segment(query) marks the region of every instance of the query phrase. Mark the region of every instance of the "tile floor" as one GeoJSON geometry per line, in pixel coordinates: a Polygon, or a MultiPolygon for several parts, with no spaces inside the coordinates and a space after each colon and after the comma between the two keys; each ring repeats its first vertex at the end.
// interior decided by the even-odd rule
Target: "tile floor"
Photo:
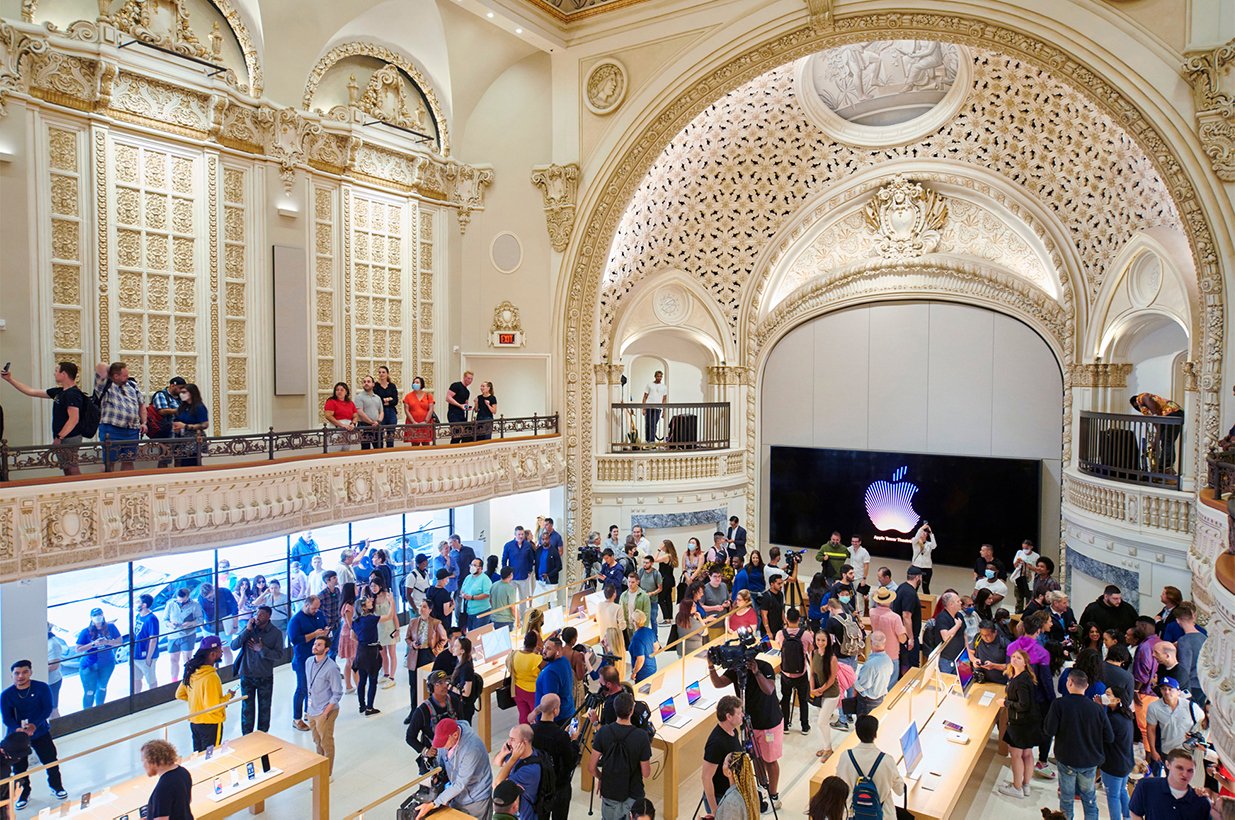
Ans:
{"type": "MultiPolygon", "coordinates": [[[[405,745],[403,720],[409,707],[406,680],[401,671],[397,687],[378,691],[376,705],[383,713],[367,718],[357,715],[352,695],[346,700],[336,730],[337,756],[331,792],[331,816],[339,819],[380,795],[414,778],[417,771],[412,750],[405,745]]],[[[1058,805],[1053,782],[1035,781],[1032,800],[1013,800],[994,793],[995,786],[1008,778],[1007,766],[995,758],[992,744],[953,816],[960,818],[1000,816],[1001,820],[1041,818],[1040,807],[1058,805]]],[[[136,753],[142,741],[159,735],[153,734],[63,766],[64,783],[74,798],[86,790],[98,791],[108,783],[132,777],[140,771],[136,753]]],[[[801,735],[796,729],[787,736],[782,767],[782,817],[798,818],[805,812],[818,739],[801,735]]],[[[173,702],[131,717],[58,739],[61,756],[96,745],[183,714],[184,704],[173,702]]],[[[290,728],[290,696],[295,684],[289,668],[282,667],[276,677],[272,732],[288,742],[312,748],[311,735],[290,728]]],[[[267,802],[263,817],[286,818],[305,816],[311,788],[305,783],[267,802]]],[[[684,774],[678,789],[681,817],[689,817],[702,795],[698,768],[684,774]]],[[[971,573],[964,569],[939,567],[932,585],[940,593],[950,584],[960,588],[971,581],[971,573]]],[[[31,816],[50,802],[45,780],[35,775],[32,801],[23,816],[31,816]]],[[[515,717],[514,710],[494,713],[493,737],[504,737],[515,717]]],[[[586,817],[588,794],[579,791],[577,779],[571,816],[586,817]]],[[[172,727],[170,738],[182,751],[190,748],[186,724],[172,727]]],[[[391,801],[367,815],[374,818],[392,818],[398,801],[391,801]]],[[[875,566],[888,564],[897,578],[903,577],[904,562],[876,560],[875,566]]],[[[238,714],[227,722],[224,736],[233,737],[238,731],[238,714]]],[[[654,758],[654,776],[659,776],[658,756],[654,758]]],[[[813,571],[815,564],[809,558],[807,564],[813,571]]]]}

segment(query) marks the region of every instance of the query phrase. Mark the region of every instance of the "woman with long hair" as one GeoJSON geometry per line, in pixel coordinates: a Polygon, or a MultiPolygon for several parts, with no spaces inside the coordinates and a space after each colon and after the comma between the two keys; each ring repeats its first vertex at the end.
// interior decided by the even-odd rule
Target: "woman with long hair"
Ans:
{"type": "Polygon", "coordinates": [[[849,785],[836,775],[825,778],[820,787],[810,801],[808,813],[810,820],[848,820],[849,785]]]}
{"type": "Polygon", "coordinates": [[[618,589],[610,583],[604,586],[604,600],[597,609],[597,620],[601,643],[604,652],[622,659],[613,664],[618,667],[620,673],[624,673],[626,649],[625,632],[627,625],[624,612],[618,602],[618,589]]]}
{"type": "Polygon", "coordinates": [[[366,596],[359,599],[357,605],[360,615],[353,620],[353,629],[357,642],[357,656],[353,664],[358,676],[356,692],[360,714],[368,716],[381,712],[373,706],[382,664],[379,637],[381,619],[374,611],[375,598],[366,596]]]}
{"type": "Polygon", "coordinates": [[[473,644],[466,635],[458,635],[452,645],[457,664],[451,674],[450,683],[451,689],[459,694],[461,701],[461,706],[458,717],[472,725],[476,709],[478,693],[474,691],[475,683],[474,679],[475,673],[473,659],[473,644]]]}
{"type": "MultiPolygon", "coordinates": [[[[433,663],[436,657],[448,643],[447,630],[440,620],[432,617],[432,604],[426,599],[422,599],[418,605],[418,615],[410,620],[406,628],[405,637],[407,648],[405,663],[408,675],[411,703],[413,710],[419,701],[417,685],[417,674],[419,668],[433,663]]],[[[410,713],[404,724],[410,723],[410,713]]]]}
{"type": "Polygon", "coordinates": [[[731,785],[719,799],[714,815],[714,820],[758,820],[761,808],[759,793],[752,762],[749,755],[744,752],[731,752],[722,762],[722,772],[730,779],[731,785]]]}
{"type": "Polygon", "coordinates": [[[658,569],[662,578],[661,590],[658,597],[662,621],[669,621],[672,615],[673,597],[676,586],[675,571],[679,563],[677,551],[671,540],[665,539],[654,558],[658,565],[658,569]]]}
{"type": "Polygon", "coordinates": [[[1012,778],[1010,782],[1000,785],[997,790],[1008,797],[1020,798],[1029,796],[1031,781],[1035,770],[1034,755],[1035,748],[1042,740],[1042,714],[1036,697],[1037,679],[1026,650],[1018,649],[1010,656],[1006,674],[1008,679],[1001,705],[1007,709],[1008,718],[1007,727],[1002,738],[1009,747],[1011,758],[1012,778]]]}
{"type": "Polygon", "coordinates": [[[1076,637],[1077,651],[1087,648],[1095,649],[1104,657],[1106,653],[1106,648],[1103,641],[1103,634],[1101,629],[1095,622],[1086,622],[1080,626],[1076,637]]]}
{"type": "Polygon", "coordinates": [[[1102,660],[1101,652],[1097,649],[1087,648],[1079,652],[1072,667],[1064,669],[1059,674],[1057,685],[1057,690],[1061,696],[1068,693],[1066,684],[1071,671],[1075,669],[1085,673],[1090,685],[1086,688],[1085,697],[1091,700],[1096,696],[1101,695],[1106,691],[1107,687],[1103,679],[1103,669],[1105,665],[1102,660]]]}
{"type": "Polygon", "coordinates": [[[395,645],[399,628],[396,608],[391,594],[381,573],[374,571],[370,576],[367,595],[373,602],[373,612],[379,617],[377,636],[383,681],[381,683],[382,688],[389,688],[395,685],[393,674],[395,666],[395,645]]]}
{"type": "Polygon", "coordinates": [[[221,744],[223,723],[226,717],[226,708],[212,708],[231,700],[235,691],[224,694],[216,666],[223,654],[221,642],[217,636],[210,635],[203,639],[199,648],[184,665],[183,673],[175,694],[176,698],[187,702],[190,714],[202,712],[189,719],[194,753],[221,744]]]}
{"type": "Polygon", "coordinates": [[[757,631],[759,627],[759,612],[754,608],[752,594],[749,589],[742,589],[737,594],[734,602],[736,606],[727,617],[727,630],[734,633],[743,627],[749,627],[757,631]]]}
{"type": "MultiPolygon", "coordinates": [[[[1115,741],[1106,745],[1106,754],[1099,771],[1111,818],[1117,820],[1130,817],[1130,798],[1127,786],[1129,777],[1135,766],[1133,747],[1135,720],[1131,702],[1124,702],[1117,690],[1111,687],[1105,697],[1107,713],[1115,741]]],[[[1125,645],[1117,644],[1110,647],[1103,666],[1115,666],[1126,670],[1131,664],[1131,656],[1125,645]]],[[[1132,696],[1131,691],[1125,691],[1126,696],[1132,696]]]]}
{"type": "MultiPolygon", "coordinates": [[[[357,420],[356,416],[357,412],[356,407],[351,398],[350,388],[343,382],[339,382],[334,386],[331,398],[327,399],[323,408],[323,414],[327,424],[341,431],[350,431],[355,427],[357,420]]],[[[345,437],[340,444],[340,450],[346,450],[350,448],[345,437]]]]}
{"type": "Polygon", "coordinates": [[[813,631],[817,631],[823,625],[824,599],[829,590],[830,586],[825,572],[820,571],[815,573],[808,586],[806,594],[807,602],[807,621],[809,628],[813,631]]]}
{"type": "MultiPolygon", "coordinates": [[[[208,427],[208,411],[197,385],[190,383],[179,387],[178,394],[180,404],[173,418],[172,427],[173,437],[185,439],[195,439],[200,435],[204,435],[208,427]]],[[[193,444],[176,442],[174,449],[176,455],[175,466],[180,467],[201,465],[201,453],[200,446],[195,440],[193,444]]]]}
{"type": "Polygon", "coordinates": [[[911,565],[917,567],[921,570],[921,594],[930,594],[930,584],[933,574],[933,564],[932,553],[938,547],[931,527],[924,523],[915,534],[911,542],[911,565]]]}
{"type": "MultiPolygon", "coordinates": [[[[701,602],[703,595],[703,583],[693,582],[689,586],[679,603],[678,609],[674,622],[676,633],[675,641],[703,628],[704,616],[701,607],[701,602]]],[[[703,645],[704,633],[699,632],[678,644],[678,654],[682,656],[698,649],[703,645]]]]}
{"type": "Polygon", "coordinates": [[[815,634],[815,647],[810,659],[810,695],[812,702],[816,700],[822,705],[818,720],[822,730],[823,746],[815,753],[821,762],[826,762],[833,753],[830,722],[837,708],[841,694],[838,679],[839,647],[832,635],[824,629],[818,629],[815,634]]]}
{"type": "Polygon", "coordinates": [[[253,592],[250,579],[246,577],[240,577],[237,581],[235,592],[238,612],[238,630],[243,631],[251,618],[255,609],[254,602],[256,596],[253,592]]]}
{"type": "Polygon", "coordinates": [[[748,560],[745,566],[735,572],[733,588],[736,591],[746,589],[750,590],[753,595],[759,595],[766,589],[765,566],[760,551],[755,549],[750,552],[748,560]]]}
{"type": "Polygon", "coordinates": [[[992,595],[990,588],[983,588],[978,590],[973,599],[973,604],[975,612],[978,617],[979,621],[989,620],[994,621],[994,613],[990,605],[989,600],[992,595]]]}
{"type": "Polygon", "coordinates": [[[348,582],[343,585],[340,611],[339,636],[337,650],[337,657],[343,661],[342,673],[346,694],[352,693],[355,689],[356,684],[353,663],[357,653],[357,641],[352,628],[352,623],[355,616],[356,586],[354,582],[348,582]]]}
{"type": "Polygon", "coordinates": [[[528,723],[529,717],[535,706],[535,696],[536,680],[542,665],[543,658],[537,648],[540,637],[537,632],[529,631],[525,634],[521,647],[507,656],[507,670],[510,676],[512,692],[518,712],[518,723],[523,724],[528,723]]]}
{"type": "Polygon", "coordinates": [[[476,440],[490,440],[493,427],[493,421],[498,402],[493,392],[493,384],[488,381],[482,381],[480,385],[476,405],[476,413],[475,417],[477,430],[476,440]]]}
{"type": "Polygon", "coordinates": [[[700,540],[695,537],[690,537],[687,542],[687,547],[682,561],[683,571],[681,579],[679,594],[679,600],[681,600],[686,587],[698,580],[700,572],[704,564],[704,560],[700,540]]]}

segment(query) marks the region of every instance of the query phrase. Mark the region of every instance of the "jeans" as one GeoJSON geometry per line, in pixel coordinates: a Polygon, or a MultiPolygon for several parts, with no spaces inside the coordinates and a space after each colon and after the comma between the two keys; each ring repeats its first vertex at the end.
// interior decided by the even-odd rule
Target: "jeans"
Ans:
{"type": "Polygon", "coordinates": [[[489,616],[481,614],[464,614],[463,630],[466,632],[485,626],[489,621],[489,616]]]}
{"type": "Polygon", "coordinates": [[[381,423],[384,427],[389,428],[384,431],[385,440],[384,445],[387,449],[395,447],[395,430],[392,428],[398,424],[398,410],[394,407],[384,407],[381,423]]]}
{"type": "Polygon", "coordinates": [[[1127,787],[1128,781],[1128,774],[1121,777],[1116,777],[1100,771],[1101,779],[1106,796],[1111,820],[1127,820],[1130,816],[1130,798],[1127,787]]]}
{"type": "Polygon", "coordinates": [[[632,797],[624,801],[617,801],[606,798],[602,798],[601,803],[602,810],[601,815],[602,820],[628,820],[632,808],[636,799],[632,797]]]}
{"type": "Polygon", "coordinates": [[[658,439],[656,434],[657,426],[661,416],[662,409],[645,409],[645,442],[652,443],[658,439]]]}
{"type": "MultiPolygon", "coordinates": [[[[50,733],[48,732],[31,738],[32,750],[37,756],[40,763],[45,765],[57,760],[57,751],[50,733]]],[[[58,766],[51,766],[46,769],[48,784],[52,792],[63,790],[60,771],[58,766]]],[[[29,764],[28,756],[14,762],[12,769],[15,776],[27,771],[29,764]]],[[[23,777],[18,783],[21,795],[29,796],[30,791],[30,783],[28,777],[23,777]]]]}
{"type": "Polygon", "coordinates": [[[933,576],[933,567],[931,568],[921,568],[921,594],[930,594],[930,583],[933,576]]]}
{"type": "Polygon", "coordinates": [[[1085,820],[1098,820],[1099,816],[1095,788],[1096,767],[1074,768],[1060,762],[1058,766],[1059,799],[1061,811],[1068,820],[1073,820],[1075,796],[1079,793],[1084,813],[1085,820]]]}
{"type": "Polygon", "coordinates": [[[222,723],[190,723],[192,746],[194,752],[205,751],[208,747],[220,745],[222,735],[222,723]]]}
{"type": "Polygon", "coordinates": [[[855,718],[870,714],[873,710],[883,702],[884,698],[871,699],[859,693],[855,692],[853,698],[844,698],[841,702],[839,712],[842,718],[845,719],[850,716],[855,718]]]}
{"type": "Polygon", "coordinates": [[[256,731],[268,732],[270,724],[271,702],[273,690],[273,677],[257,677],[241,676],[240,681],[241,692],[247,698],[241,705],[241,734],[246,735],[254,731],[256,717],[256,731]]]}
{"type": "Polygon", "coordinates": [[[809,728],[809,683],[807,674],[803,674],[797,677],[782,675],[781,682],[781,710],[784,717],[784,723],[786,730],[792,725],[792,702],[794,693],[796,692],[801,725],[804,730],[809,728]]]}
{"type": "Polygon", "coordinates": [[[381,434],[380,426],[361,423],[357,426],[361,433],[361,451],[366,450],[380,448],[382,447],[381,434]]]}
{"type": "Polygon", "coordinates": [[[301,720],[307,703],[308,691],[308,685],[306,671],[304,662],[299,660],[293,655],[292,665],[297,681],[294,694],[293,709],[293,719],[297,721],[301,720]]]}
{"type": "Polygon", "coordinates": [[[79,677],[83,688],[83,709],[87,709],[101,705],[105,702],[107,685],[114,670],[114,665],[95,664],[81,669],[79,673],[79,677]]]}
{"type": "MultiPolygon", "coordinates": [[[[856,673],[858,669],[858,661],[857,657],[838,657],[839,662],[851,668],[856,673]]],[[[853,687],[840,693],[842,698],[850,696],[854,691],[853,687]]]]}

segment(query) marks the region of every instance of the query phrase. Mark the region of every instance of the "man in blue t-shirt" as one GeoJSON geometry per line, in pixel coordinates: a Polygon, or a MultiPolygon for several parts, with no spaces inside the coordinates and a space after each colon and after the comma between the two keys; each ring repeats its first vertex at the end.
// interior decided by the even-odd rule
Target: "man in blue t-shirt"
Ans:
{"type": "Polygon", "coordinates": [[[554,693],[561,699],[561,707],[556,721],[560,724],[569,721],[574,715],[575,708],[574,697],[574,688],[575,682],[573,669],[568,659],[563,654],[563,641],[555,634],[544,641],[543,655],[545,662],[536,678],[535,701],[538,706],[545,694],[554,693]]]}
{"type": "Polygon", "coordinates": [[[502,561],[502,566],[511,566],[514,570],[514,582],[519,600],[525,599],[533,595],[534,581],[535,558],[533,546],[526,539],[526,534],[523,527],[515,527],[514,539],[506,543],[503,548],[502,561]]]}
{"type": "Polygon", "coordinates": [[[532,745],[534,735],[531,727],[525,724],[518,724],[510,730],[508,739],[494,760],[500,768],[494,779],[495,785],[509,780],[521,787],[524,796],[519,800],[518,820],[537,820],[535,806],[539,792],[541,777],[540,757],[532,745]]]}
{"type": "Polygon", "coordinates": [[[1209,800],[1192,789],[1190,784],[1196,768],[1191,753],[1183,749],[1174,749],[1166,755],[1166,773],[1164,777],[1145,777],[1137,784],[1129,806],[1132,817],[1138,820],[1156,820],[1169,818],[1173,820],[1209,820],[1211,809],[1209,800]]]}
{"type": "MultiPolygon", "coordinates": [[[[0,716],[7,734],[17,731],[25,732],[30,738],[31,746],[42,764],[46,765],[57,761],[57,751],[52,738],[48,721],[53,709],[50,687],[44,682],[32,680],[32,661],[22,659],[11,664],[13,684],[0,693],[0,716]]],[[[46,770],[49,787],[60,801],[68,798],[62,784],[59,767],[52,764],[46,770]]],[[[21,811],[28,804],[30,792],[29,778],[23,778],[18,783],[19,795],[14,807],[21,811]]],[[[13,763],[13,774],[18,775],[28,770],[28,757],[13,763]]]]}
{"type": "Polygon", "coordinates": [[[134,622],[136,632],[133,645],[133,694],[141,693],[144,683],[150,690],[157,687],[156,661],[159,653],[158,647],[160,630],[159,619],[152,611],[154,599],[150,594],[141,594],[139,598],[139,606],[134,622]]]}
{"type": "Polygon", "coordinates": [[[330,637],[326,617],[320,610],[320,599],[315,595],[310,595],[304,602],[300,610],[288,622],[288,639],[293,649],[292,664],[296,676],[297,682],[293,705],[293,727],[301,731],[309,731],[310,727],[302,718],[307,702],[308,686],[306,671],[306,663],[312,652],[313,641],[320,636],[330,637]]]}
{"type": "Polygon", "coordinates": [[[556,549],[560,559],[564,555],[564,543],[561,534],[555,528],[553,519],[548,517],[544,519],[544,528],[541,535],[542,540],[547,536],[550,545],[556,549]]]}

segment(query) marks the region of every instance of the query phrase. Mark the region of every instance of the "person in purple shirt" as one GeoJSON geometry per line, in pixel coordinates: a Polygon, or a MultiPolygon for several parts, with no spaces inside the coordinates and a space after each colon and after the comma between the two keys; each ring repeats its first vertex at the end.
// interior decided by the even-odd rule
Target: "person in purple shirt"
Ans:
{"type": "MultiPolygon", "coordinates": [[[[58,758],[48,722],[53,708],[50,688],[45,682],[32,680],[32,661],[22,659],[15,662],[10,666],[13,684],[0,693],[0,716],[7,734],[20,730],[30,736],[31,747],[43,765],[54,763],[58,758]]],[[[60,801],[68,797],[63,787],[59,767],[51,764],[46,770],[49,788],[60,801]]],[[[30,792],[29,778],[22,778],[18,783],[20,793],[14,807],[21,811],[28,804],[30,792]]],[[[28,769],[28,757],[13,763],[13,773],[18,776],[28,769]]]]}
{"type": "Polygon", "coordinates": [[[514,538],[503,546],[502,561],[502,566],[511,566],[514,570],[514,582],[519,600],[530,597],[534,590],[534,580],[535,558],[533,545],[526,540],[526,534],[522,525],[515,528],[514,538]]]}
{"type": "Polygon", "coordinates": [[[1158,663],[1153,654],[1153,648],[1161,640],[1156,633],[1156,625],[1152,618],[1143,616],[1138,618],[1134,630],[1138,641],[1131,670],[1138,693],[1142,695],[1152,695],[1157,676],[1158,663]]]}

